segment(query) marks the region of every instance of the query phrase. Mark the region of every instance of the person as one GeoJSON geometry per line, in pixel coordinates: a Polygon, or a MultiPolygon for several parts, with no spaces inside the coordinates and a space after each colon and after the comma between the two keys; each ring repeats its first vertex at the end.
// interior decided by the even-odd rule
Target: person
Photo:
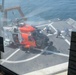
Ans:
{"type": "Polygon", "coordinates": [[[57,34],[56,38],[59,38],[57,37],[61,36],[61,32],[58,28],[57,30],[57,34]]]}
{"type": "Polygon", "coordinates": [[[49,33],[49,28],[50,27],[46,26],[46,32],[49,33]]]}
{"type": "Polygon", "coordinates": [[[48,27],[50,26],[46,26],[46,32],[48,33],[52,33],[51,28],[48,27]]]}
{"type": "Polygon", "coordinates": [[[65,36],[70,36],[69,31],[69,29],[67,27],[65,30],[65,36]]]}
{"type": "Polygon", "coordinates": [[[17,33],[18,31],[18,29],[16,28],[14,28],[14,33],[17,33]]]}

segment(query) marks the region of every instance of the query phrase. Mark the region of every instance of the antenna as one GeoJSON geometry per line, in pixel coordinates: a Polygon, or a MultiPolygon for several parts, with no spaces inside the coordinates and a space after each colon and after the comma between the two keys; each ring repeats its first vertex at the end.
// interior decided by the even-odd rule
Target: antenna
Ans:
{"type": "Polygon", "coordinates": [[[4,12],[4,0],[2,0],[2,4],[0,4],[0,11],[3,12],[4,12]]]}

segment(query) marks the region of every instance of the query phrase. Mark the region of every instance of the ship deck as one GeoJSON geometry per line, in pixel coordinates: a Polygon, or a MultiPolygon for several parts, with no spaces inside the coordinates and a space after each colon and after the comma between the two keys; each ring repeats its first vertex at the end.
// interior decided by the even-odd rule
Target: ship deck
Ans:
{"type": "MultiPolygon", "coordinates": [[[[65,28],[68,28],[70,31],[71,34],[71,30],[75,31],[75,23],[73,26],[71,25],[67,22],[69,20],[65,21],[66,20],[62,21],[59,20],[59,21],[52,22],[41,25],[36,26],[43,31],[41,32],[45,32],[43,33],[45,34],[49,37],[50,41],[53,41],[53,45],[50,50],[46,50],[45,52],[45,50],[39,51],[35,50],[31,50],[31,52],[26,53],[18,48],[16,47],[11,47],[13,46],[8,47],[4,47],[5,51],[2,56],[3,56],[4,61],[1,62],[1,64],[13,71],[21,75],[23,74],[26,75],[30,75],[27,73],[31,73],[37,71],[42,71],[40,70],[44,69],[55,66],[55,65],[59,65],[65,63],[67,63],[69,59],[69,55],[70,43],[70,38],[72,37],[66,36],[65,35],[65,28]],[[51,29],[53,33],[51,34],[47,34],[46,31],[46,27],[48,24],[51,29]],[[58,38],[56,38],[57,34],[56,31],[57,33],[57,29],[59,29],[62,33],[62,35],[58,38]]],[[[49,75],[49,72],[48,73],[49,75]]]]}

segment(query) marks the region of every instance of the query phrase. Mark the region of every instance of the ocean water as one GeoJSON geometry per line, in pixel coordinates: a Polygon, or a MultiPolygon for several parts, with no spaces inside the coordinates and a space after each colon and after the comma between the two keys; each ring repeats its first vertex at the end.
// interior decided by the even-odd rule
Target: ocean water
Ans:
{"type": "MultiPolygon", "coordinates": [[[[24,13],[26,18],[31,21],[37,21],[48,20],[58,18],[62,19],[60,20],[65,19],[72,18],[76,20],[76,0],[5,0],[5,8],[7,8],[19,5],[19,7],[20,5],[23,12],[24,13]]],[[[17,10],[12,10],[14,11],[9,11],[8,14],[8,18],[12,19],[16,18],[20,18],[20,16],[17,10]],[[11,13],[14,12],[14,14],[11,13]]],[[[1,0],[0,0],[0,4],[1,2],[1,0]]]]}

